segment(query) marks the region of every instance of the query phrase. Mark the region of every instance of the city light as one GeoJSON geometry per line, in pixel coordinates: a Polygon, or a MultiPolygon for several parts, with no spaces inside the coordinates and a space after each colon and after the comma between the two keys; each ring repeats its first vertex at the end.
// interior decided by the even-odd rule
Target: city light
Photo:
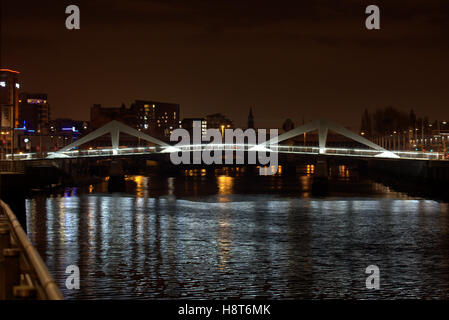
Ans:
{"type": "Polygon", "coordinates": [[[12,73],[19,74],[21,73],[18,71],[13,70],[9,69],[0,69],[0,72],[8,72],[12,73]]]}
{"type": "MultiPolygon", "coordinates": [[[[444,299],[449,297],[449,254],[447,248],[449,209],[449,115],[446,104],[449,98],[445,76],[449,67],[447,40],[447,6],[444,1],[364,4],[352,0],[336,1],[270,3],[235,1],[207,2],[115,1],[99,0],[77,5],[11,1],[1,2],[2,39],[0,57],[2,66],[22,71],[0,68],[0,300],[154,299],[155,309],[150,302],[143,314],[162,315],[183,318],[282,318],[276,300],[301,300],[444,299]]],[[[299,305],[289,314],[290,318],[308,314],[299,305]]]]}

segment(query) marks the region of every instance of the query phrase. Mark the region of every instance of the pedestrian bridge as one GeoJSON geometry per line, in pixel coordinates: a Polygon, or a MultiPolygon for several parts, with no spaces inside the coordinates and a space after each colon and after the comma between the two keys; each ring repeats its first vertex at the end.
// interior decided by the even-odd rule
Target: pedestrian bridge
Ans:
{"type": "MultiPolygon", "coordinates": [[[[113,121],[81,138],[73,143],[55,152],[49,152],[43,156],[37,153],[14,154],[14,160],[56,159],[99,157],[136,156],[151,154],[160,154],[178,152],[211,151],[272,152],[288,154],[323,155],[368,158],[387,158],[423,160],[445,160],[444,154],[435,152],[405,151],[389,151],[361,136],[341,126],[326,120],[316,120],[282,134],[275,138],[260,144],[230,144],[226,143],[216,144],[210,144],[170,145],[160,140],[132,128],[118,121],[113,121]],[[342,135],[367,147],[366,149],[348,148],[335,148],[326,146],[327,135],[329,130],[342,135]],[[299,146],[283,145],[282,142],[315,130],[318,130],[319,146],[299,146]],[[154,146],[146,147],[120,148],[119,143],[120,133],[124,133],[149,142],[154,146]],[[109,133],[111,137],[111,147],[88,150],[79,148],[80,146],[109,133]]],[[[10,153],[6,159],[12,160],[10,153]]]]}

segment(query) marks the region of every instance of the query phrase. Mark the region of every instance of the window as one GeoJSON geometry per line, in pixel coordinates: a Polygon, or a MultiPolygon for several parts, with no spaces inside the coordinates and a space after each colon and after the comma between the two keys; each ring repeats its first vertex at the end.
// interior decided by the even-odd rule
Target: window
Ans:
{"type": "Polygon", "coordinates": [[[6,87],[6,82],[2,81],[0,81],[0,86],[2,87],[6,87]]]}

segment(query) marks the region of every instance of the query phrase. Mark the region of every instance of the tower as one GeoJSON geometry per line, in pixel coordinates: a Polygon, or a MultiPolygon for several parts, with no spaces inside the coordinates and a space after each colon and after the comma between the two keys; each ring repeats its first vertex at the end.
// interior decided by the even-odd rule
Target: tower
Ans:
{"type": "Polygon", "coordinates": [[[254,119],[252,111],[252,107],[250,107],[248,118],[248,128],[250,128],[254,129],[254,119]]]}
{"type": "Polygon", "coordinates": [[[8,143],[9,142],[11,155],[13,154],[15,137],[14,139],[14,128],[18,127],[19,114],[18,93],[20,88],[19,77],[20,72],[8,69],[0,69],[0,125],[2,134],[0,144],[2,151],[6,152],[8,143]]]}

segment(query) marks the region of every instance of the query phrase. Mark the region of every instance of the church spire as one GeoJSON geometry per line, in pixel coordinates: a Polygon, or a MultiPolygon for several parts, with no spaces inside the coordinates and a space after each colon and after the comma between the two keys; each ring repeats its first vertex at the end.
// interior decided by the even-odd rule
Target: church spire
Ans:
{"type": "Polygon", "coordinates": [[[248,118],[248,128],[250,128],[254,129],[254,119],[252,111],[252,107],[250,107],[248,118]]]}

